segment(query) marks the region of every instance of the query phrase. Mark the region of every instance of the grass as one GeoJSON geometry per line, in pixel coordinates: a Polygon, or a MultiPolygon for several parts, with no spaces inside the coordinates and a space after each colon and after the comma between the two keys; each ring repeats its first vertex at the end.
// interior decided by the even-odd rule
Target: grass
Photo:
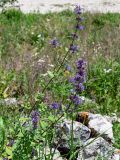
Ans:
{"type": "MultiPolygon", "coordinates": [[[[98,13],[94,14],[88,13],[83,14],[85,20],[83,23],[86,29],[80,33],[80,37],[76,42],[80,46],[78,54],[73,57],[70,56],[66,61],[72,68],[72,72],[67,73],[64,69],[58,73],[59,79],[55,80],[54,83],[50,84],[45,93],[45,95],[40,94],[41,90],[53,75],[53,69],[50,65],[59,66],[66,52],[69,48],[69,45],[71,41],[70,36],[74,30],[75,20],[74,14],[70,11],[64,11],[60,13],[51,13],[43,15],[38,13],[36,14],[23,14],[21,11],[9,10],[0,14],[0,86],[0,99],[11,97],[15,97],[23,104],[18,108],[8,108],[6,106],[1,114],[4,117],[5,123],[8,129],[6,134],[15,138],[20,137],[15,133],[20,131],[18,126],[18,124],[14,126],[12,122],[16,122],[16,119],[20,119],[19,109],[23,109],[26,115],[34,105],[36,100],[40,100],[42,96],[45,96],[45,102],[38,105],[42,109],[43,119],[46,119],[47,115],[50,114],[49,120],[53,121],[54,117],[54,113],[50,113],[49,109],[47,112],[46,102],[48,105],[55,100],[59,102],[60,101],[67,105],[67,97],[72,86],[68,83],[68,79],[75,74],[75,61],[81,57],[88,61],[88,77],[86,85],[86,90],[83,95],[91,99],[95,100],[96,104],[93,105],[81,106],[79,110],[90,111],[98,113],[111,115],[114,111],[119,117],[120,113],[120,49],[119,45],[120,37],[120,14],[116,13],[112,13],[102,14],[98,13]],[[55,37],[59,38],[60,43],[60,47],[56,50],[50,47],[49,41],[55,37]],[[5,118],[10,117],[8,122],[5,118]],[[47,78],[44,76],[47,72],[47,78]],[[107,72],[110,68],[110,72],[107,72]]],[[[118,135],[120,131],[119,124],[114,124],[114,133],[116,141],[115,146],[120,149],[120,141],[118,135]]],[[[43,121],[41,121],[43,128],[47,128],[47,124],[43,121]]],[[[29,138],[26,134],[27,143],[29,144],[29,138]]],[[[8,139],[7,135],[6,142],[8,139]]]]}
{"type": "Polygon", "coordinates": [[[120,124],[119,123],[115,123],[113,128],[115,139],[115,146],[116,148],[120,148],[120,136],[119,138],[118,134],[120,131],[120,124]]]}

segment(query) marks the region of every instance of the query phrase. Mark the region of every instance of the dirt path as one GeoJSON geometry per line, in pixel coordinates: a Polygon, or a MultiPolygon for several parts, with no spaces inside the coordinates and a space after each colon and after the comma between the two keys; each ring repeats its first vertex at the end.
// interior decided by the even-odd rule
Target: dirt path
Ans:
{"type": "Polygon", "coordinates": [[[85,11],[96,12],[119,12],[120,14],[120,0],[18,0],[20,5],[21,10],[26,13],[31,12],[38,11],[42,13],[58,11],[69,8],[74,8],[72,7],[76,4],[80,4],[83,7],[85,11]]]}

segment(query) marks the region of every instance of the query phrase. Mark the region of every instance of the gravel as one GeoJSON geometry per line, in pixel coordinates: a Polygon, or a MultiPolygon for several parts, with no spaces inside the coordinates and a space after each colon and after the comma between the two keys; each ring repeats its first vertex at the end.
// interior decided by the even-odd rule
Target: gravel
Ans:
{"type": "Polygon", "coordinates": [[[104,12],[102,13],[110,12],[114,12],[120,13],[120,0],[18,0],[18,6],[20,6],[20,8],[24,13],[35,12],[45,13],[50,12],[57,12],[61,11],[65,9],[73,9],[73,8],[76,4],[80,4],[84,9],[84,11],[97,12],[104,12]]]}

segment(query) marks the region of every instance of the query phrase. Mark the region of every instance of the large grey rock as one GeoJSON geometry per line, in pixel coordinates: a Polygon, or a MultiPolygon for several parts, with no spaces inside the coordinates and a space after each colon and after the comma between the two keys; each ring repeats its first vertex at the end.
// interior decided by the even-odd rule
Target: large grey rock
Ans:
{"type": "Polygon", "coordinates": [[[99,159],[104,160],[119,160],[120,156],[120,155],[115,153],[115,148],[111,145],[105,140],[101,137],[99,137],[96,139],[92,138],[85,142],[84,147],[84,149],[79,152],[77,160],[99,160],[97,159],[101,160],[99,159]]]}
{"type": "Polygon", "coordinates": [[[106,118],[99,114],[95,114],[89,113],[88,120],[89,118],[88,127],[93,130],[98,134],[105,138],[107,140],[111,142],[114,142],[113,132],[112,127],[112,125],[106,118]]]}
{"type": "Polygon", "coordinates": [[[62,122],[58,124],[57,123],[56,130],[56,136],[57,134],[55,142],[56,143],[60,144],[58,145],[64,148],[69,148],[71,141],[72,138],[73,140],[73,145],[78,146],[80,146],[86,141],[90,138],[91,130],[87,127],[81,123],[79,122],[73,121],[72,123],[72,120],[68,120],[64,119],[63,122],[62,122]]]}

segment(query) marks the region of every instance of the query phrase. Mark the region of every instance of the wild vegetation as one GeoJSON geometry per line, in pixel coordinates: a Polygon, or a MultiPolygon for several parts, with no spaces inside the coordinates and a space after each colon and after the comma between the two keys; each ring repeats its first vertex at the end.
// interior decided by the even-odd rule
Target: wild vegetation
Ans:
{"type": "MultiPolygon", "coordinates": [[[[46,145],[51,146],[55,136],[55,131],[54,126],[63,116],[73,120],[79,111],[87,111],[95,113],[100,113],[106,115],[111,115],[115,113],[120,116],[120,44],[120,14],[116,13],[112,13],[102,14],[98,13],[94,14],[89,13],[85,13],[80,17],[81,13],[78,13],[79,10],[75,10],[75,13],[68,11],[64,11],[60,13],[51,13],[43,15],[39,13],[35,14],[24,14],[20,11],[12,10],[8,10],[0,14],[0,95],[0,158],[3,159],[23,160],[36,159],[43,159],[46,155],[40,154],[46,145]],[[13,105],[11,106],[1,103],[6,98],[17,98],[17,105],[13,105]],[[80,95],[90,99],[95,102],[90,105],[86,105],[81,103],[80,95]]],[[[118,137],[120,130],[120,124],[114,124],[115,147],[120,148],[120,137],[118,137]]],[[[53,154],[46,158],[47,160],[52,158],[53,154]]],[[[71,146],[71,154],[73,148],[71,146]]],[[[71,156],[74,160],[74,155],[71,156]]]]}

